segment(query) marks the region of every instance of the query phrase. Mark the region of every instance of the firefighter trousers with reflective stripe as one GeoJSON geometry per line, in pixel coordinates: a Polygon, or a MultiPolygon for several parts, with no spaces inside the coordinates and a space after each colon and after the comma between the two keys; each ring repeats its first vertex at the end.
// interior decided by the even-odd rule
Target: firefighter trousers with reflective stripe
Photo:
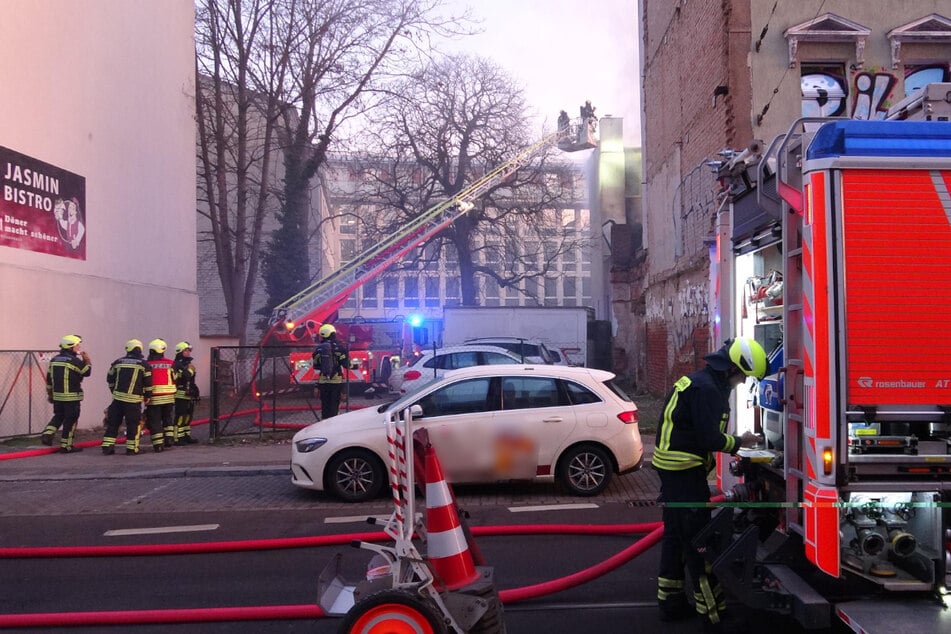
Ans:
{"type": "Polygon", "coordinates": [[[195,405],[194,401],[189,398],[176,398],[174,405],[175,420],[174,441],[184,438],[190,438],[191,434],[191,423],[195,405]]]}
{"type": "Polygon", "coordinates": [[[146,419],[153,447],[171,443],[175,438],[174,402],[158,404],[150,404],[145,408],[146,419]],[[165,443],[165,439],[168,439],[169,443],[165,443]]]}
{"type": "Polygon", "coordinates": [[[53,416],[43,432],[42,436],[49,436],[51,441],[57,430],[62,426],[61,447],[68,448],[73,445],[73,438],[76,425],[80,416],[81,405],[81,401],[61,401],[55,400],[53,403],[53,416]]]}
{"type": "Polygon", "coordinates": [[[709,500],[709,486],[706,480],[706,471],[700,467],[681,471],[658,470],[661,481],[661,498],[665,505],[663,511],[664,532],[658,576],[658,602],[662,611],[668,612],[687,609],[684,582],[686,570],[692,583],[696,611],[701,618],[715,624],[720,622],[722,613],[726,606],[724,594],[704,557],[692,545],[693,539],[711,519],[711,509],[704,507],[709,500]]]}
{"type": "Polygon", "coordinates": [[[115,446],[119,429],[123,422],[125,423],[126,439],[125,448],[134,452],[138,452],[138,444],[140,431],[141,409],[141,403],[136,403],[113,400],[108,409],[106,423],[106,427],[101,447],[106,448],[115,446]]]}

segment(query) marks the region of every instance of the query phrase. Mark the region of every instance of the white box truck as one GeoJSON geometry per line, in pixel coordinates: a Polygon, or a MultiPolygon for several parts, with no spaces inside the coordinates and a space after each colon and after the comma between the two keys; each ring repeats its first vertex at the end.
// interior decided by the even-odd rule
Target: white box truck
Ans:
{"type": "Polygon", "coordinates": [[[559,354],[564,362],[571,365],[588,365],[588,323],[594,319],[594,309],[587,307],[444,307],[442,341],[444,345],[457,345],[471,339],[494,337],[514,337],[523,338],[527,341],[540,341],[550,350],[559,354]]]}

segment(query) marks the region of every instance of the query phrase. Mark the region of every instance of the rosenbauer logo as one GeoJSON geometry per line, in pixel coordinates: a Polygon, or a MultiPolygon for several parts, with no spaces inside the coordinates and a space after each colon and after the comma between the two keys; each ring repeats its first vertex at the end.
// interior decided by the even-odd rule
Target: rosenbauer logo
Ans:
{"type": "MultiPolygon", "coordinates": [[[[882,389],[925,389],[927,386],[925,381],[915,380],[876,380],[871,377],[863,376],[855,380],[860,388],[869,389],[873,388],[882,389]]],[[[951,383],[950,379],[938,379],[935,383],[933,387],[940,388],[948,388],[951,383]]]]}

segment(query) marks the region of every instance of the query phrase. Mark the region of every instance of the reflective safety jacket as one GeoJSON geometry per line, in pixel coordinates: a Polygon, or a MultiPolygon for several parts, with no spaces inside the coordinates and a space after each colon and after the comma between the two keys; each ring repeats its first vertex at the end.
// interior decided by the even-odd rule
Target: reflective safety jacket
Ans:
{"type": "Polygon", "coordinates": [[[146,398],[151,398],[152,384],[151,369],[140,352],[128,352],[125,357],[117,359],[111,364],[107,374],[107,382],[115,400],[132,403],[140,403],[146,398]]]}
{"type": "Polygon", "coordinates": [[[83,378],[91,374],[91,365],[83,361],[82,357],[70,349],[63,349],[50,362],[46,376],[47,391],[52,394],[53,401],[82,401],[84,396],[81,384],[83,378]]]}
{"type": "Polygon", "coordinates": [[[152,380],[152,390],[150,400],[150,405],[158,405],[174,403],[176,391],[176,387],[173,375],[173,361],[156,353],[150,353],[147,362],[151,370],[152,380]]]}
{"type": "Polygon", "coordinates": [[[668,395],[658,428],[652,463],[658,470],[679,471],[701,466],[709,471],[715,464],[713,452],[737,453],[741,445],[740,437],[725,433],[730,414],[729,397],[731,390],[725,374],[708,366],[702,370],[680,378],[668,395]]]}
{"type": "Polygon", "coordinates": [[[196,371],[192,363],[193,359],[181,353],[177,354],[173,364],[173,377],[176,387],[175,399],[191,400],[197,396],[197,388],[195,385],[195,377],[196,371]]]}

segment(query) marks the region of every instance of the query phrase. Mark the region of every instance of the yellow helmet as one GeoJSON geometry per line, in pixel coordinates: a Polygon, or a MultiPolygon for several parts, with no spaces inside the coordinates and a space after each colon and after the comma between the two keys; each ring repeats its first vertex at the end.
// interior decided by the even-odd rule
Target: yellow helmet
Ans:
{"type": "Polygon", "coordinates": [[[166,342],[163,339],[157,338],[150,341],[149,346],[149,350],[161,354],[165,352],[167,348],[166,342]]]}
{"type": "Polygon", "coordinates": [[[63,336],[60,342],[60,349],[72,349],[77,345],[81,343],[82,339],[80,336],[73,334],[63,336]]]}
{"type": "Polygon", "coordinates": [[[729,356],[732,363],[740,369],[745,375],[760,379],[765,377],[768,367],[767,356],[763,347],[756,340],[746,337],[737,337],[729,346],[729,356]]]}
{"type": "Polygon", "coordinates": [[[320,326],[318,333],[321,338],[328,338],[337,333],[334,326],[330,324],[324,324],[320,326]]]}
{"type": "Polygon", "coordinates": [[[131,352],[137,349],[141,352],[143,345],[141,341],[137,339],[129,339],[125,345],[125,349],[127,352],[131,352]]]}
{"type": "Polygon", "coordinates": [[[192,349],[192,345],[186,341],[182,341],[177,343],[175,347],[175,351],[178,355],[188,349],[192,349]]]}

